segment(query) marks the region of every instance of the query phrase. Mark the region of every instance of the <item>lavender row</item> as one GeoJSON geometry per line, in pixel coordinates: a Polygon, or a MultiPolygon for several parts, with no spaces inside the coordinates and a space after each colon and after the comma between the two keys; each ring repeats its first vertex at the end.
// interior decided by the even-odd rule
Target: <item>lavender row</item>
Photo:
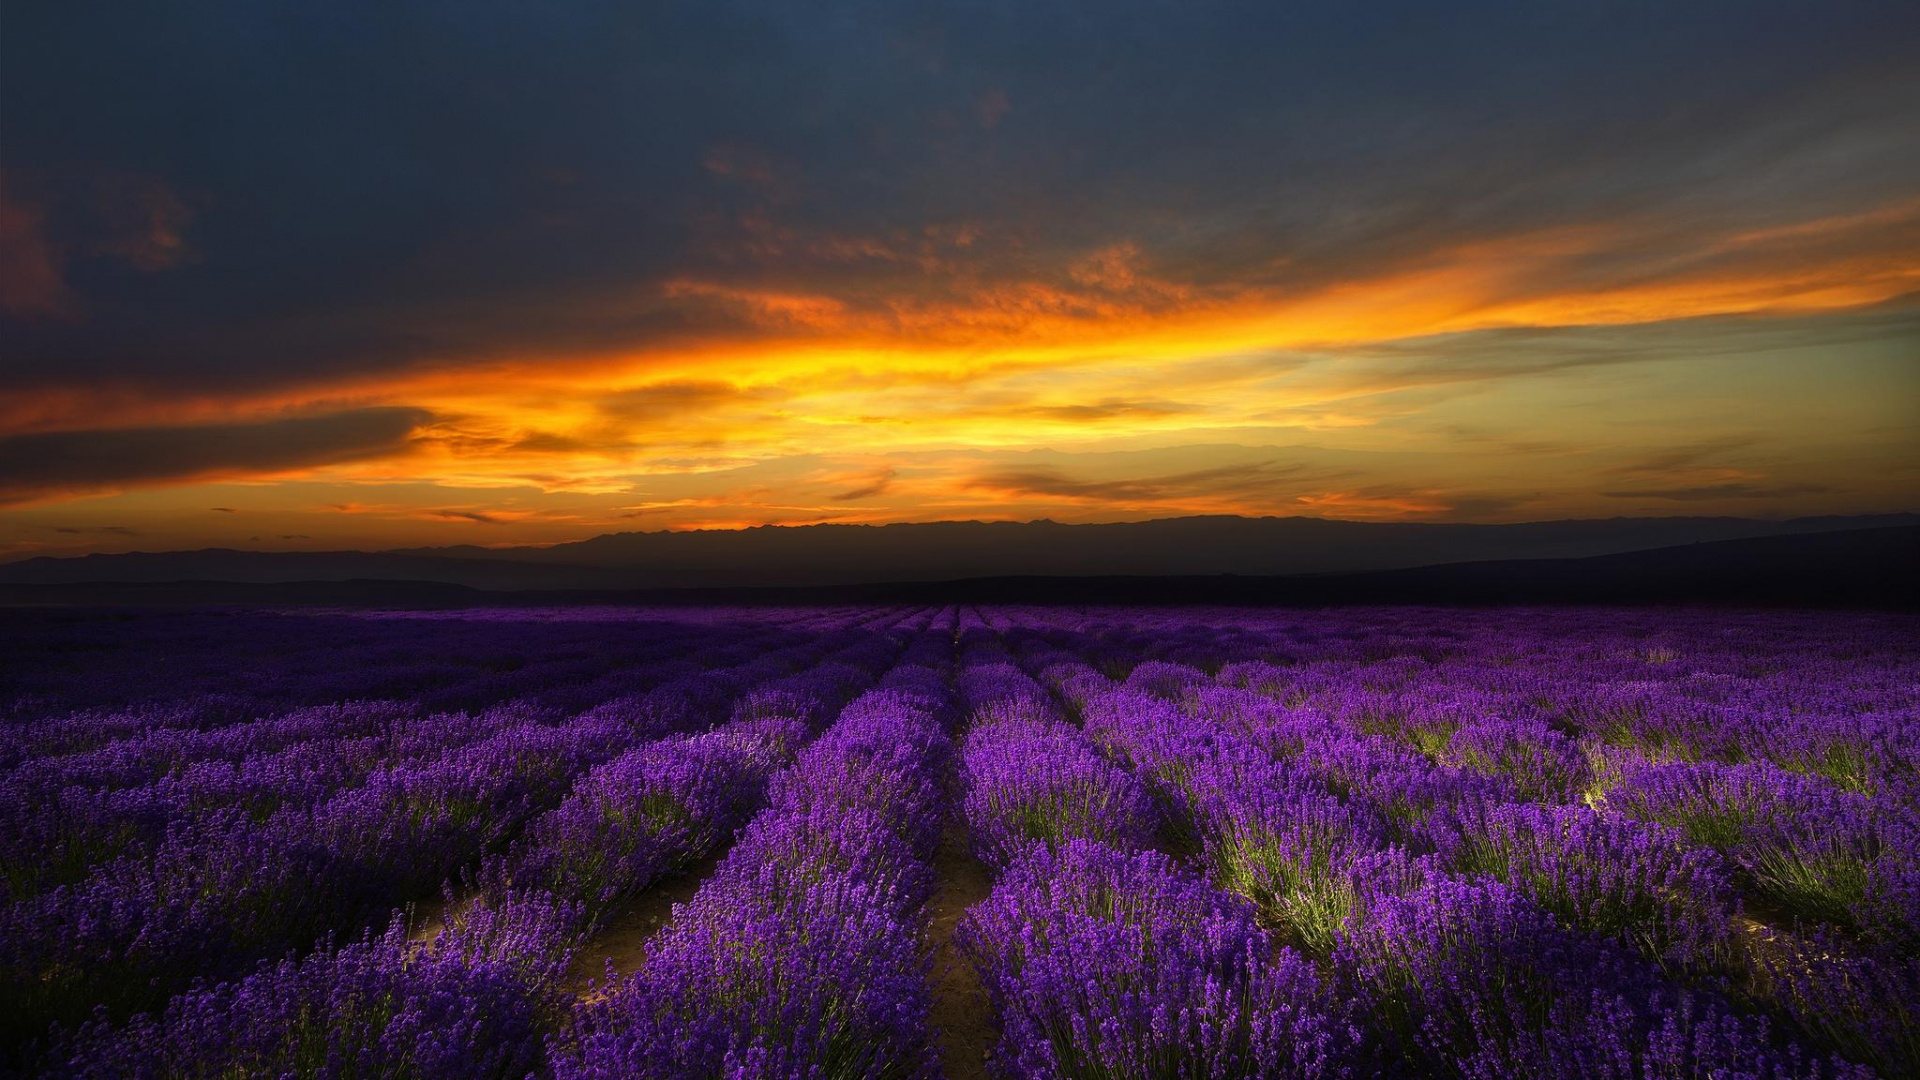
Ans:
{"type": "Polygon", "coordinates": [[[674,660],[697,654],[725,667],[749,659],[734,648],[752,639],[760,651],[804,643],[811,626],[760,619],[731,622],[660,618],[633,611],[616,621],[464,618],[459,612],[419,621],[341,614],[183,612],[132,617],[23,617],[0,624],[12,663],[0,675],[0,768],[93,749],[161,729],[210,730],[345,700],[397,700],[423,713],[450,711],[478,712],[516,699],[570,712],[635,689],[674,674],[674,660]]]}
{"type": "MultiPolygon", "coordinates": [[[[57,782],[19,770],[0,787],[0,818],[22,826],[13,833],[22,849],[7,858],[8,865],[73,864],[89,848],[110,848],[110,840],[151,839],[171,823],[226,805],[241,805],[258,818],[280,805],[313,801],[366,776],[372,769],[355,765],[372,759],[388,764],[442,752],[490,733],[493,718],[513,713],[496,709],[473,719],[455,714],[416,718],[406,708],[387,702],[306,710],[285,718],[201,732],[169,732],[56,762],[90,767],[63,769],[57,782]],[[191,756],[152,753],[149,744],[194,739],[200,754],[191,756]],[[124,781],[171,769],[162,779],[128,788],[124,781]],[[286,748],[280,753],[253,752],[264,746],[286,748]]],[[[763,654],[728,672],[705,670],[660,680],[649,691],[604,701],[582,715],[591,722],[620,719],[641,735],[704,723],[728,709],[738,688],[762,681],[815,653],[817,645],[763,654]]]]}
{"type": "MultiPolygon", "coordinates": [[[[1632,718],[1644,733],[1646,714],[1620,711],[1620,693],[1609,708],[1571,702],[1564,711],[1548,712],[1543,702],[1597,696],[1583,673],[1557,672],[1550,693],[1532,671],[1474,669],[1466,662],[1448,661],[1443,679],[1400,661],[1366,666],[1366,675],[1240,663],[1222,670],[1222,680],[1284,706],[1261,718],[1259,736],[1287,757],[1314,743],[1306,768],[1335,789],[1358,789],[1386,811],[1402,839],[1417,843],[1436,801],[1449,801],[1446,789],[1485,785],[1470,801],[1596,802],[1613,790],[1614,804],[1652,823],[1670,825],[1730,858],[1743,889],[1762,907],[1802,921],[1833,923],[1887,947],[1911,947],[1916,906],[1916,812],[1905,792],[1913,760],[1914,711],[1845,715],[1809,713],[1804,704],[1751,713],[1792,718],[1791,733],[1777,721],[1735,723],[1722,714],[1697,715],[1688,727],[1731,735],[1765,731],[1772,754],[1795,765],[1669,760],[1681,744],[1665,738],[1631,746],[1615,745],[1619,725],[1632,718]]],[[[1877,685],[1863,704],[1883,709],[1899,691],[1877,685]]],[[[1731,697],[1726,678],[1697,681],[1721,697],[1731,697]]],[[[1655,684],[1641,681],[1629,699],[1644,702],[1655,684]]],[[[1718,749],[1740,757],[1738,739],[1718,749]]]]}
{"type": "MultiPolygon", "coordinates": [[[[540,875],[558,864],[538,859],[539,839],[566,838],[566,822],[580,823],[592,808],[620,815],[623,796],[645,801],[648,793],[619,791],[619,780],[644,775],[649,764],[669,770],[669,777],[713,781],[679,767],[689,746],[711,746],[733,752],[704,759],[721,770],[781,755],[779,738],[805,732],[830,705],[870,678],[857,665],[892,653],[890,642],[864,637],[829,661],[751,690],[733,704],[738,718],[710,737],[673,738],[641,748],[590,774],[563,806],[536,820],[553,826],[517,844],[489,878],[508,887],[449,909],[449,927],[423,944],[406,936],[404,925],[343,948],[324,947],[303,961],[270,965],[237,982],[189,992],[174,1000],[158,1020],[141,1016],[121,1032],[96,1022],[56,1053],[61,1068],[85,1075],[117,1075],[130,1061],[165,1060],[175,1072],[200,1076],[313,1067],[385,1074],[466,1076],[497,1069],[509,1076],[540,1060],[539,1044],[565,1014],[560,976],[589,923],[586,900],[607,903],[607,894],[564,887],[580,881],[540,875]],[[343,1043],[340,1032],[359,1029],[366,1038],[343,1043]],[[775,702],[790,712],[785,718],[766,715],[775,702]],[[516,870],[530,880],[511,881],[516,870]]],[[[680,793],[693,807],[715,788],[711,782],[680,793]]],[[[631,858],[616,865],[615,875],[645,871],[631,858]]],[[[669,830],[673,838],[693,839],[686,831],[669,830]]]]}
{"type": "Polygon", "coordinates": [[[1151,849],[1161,816],[1136,777],[1102,757],[1085,734],[1062,720],[1043,689],[1016,667],[983,647],[963,674],[975,718],[961,752],[962,812],[977,855],[999,871],[991,896],[967,912],[956,931],[956,945],[977,971],[1001,1026],[993,1061],[1002,1075],[1023,1077],[1338,1075],[1354,1049],[1350,1030],[1309,964],[1291,952],[1276,955],[1248,904],[1208,886],[1151,849]]]}
{"type": "MultiPolygon", "coordinates": [[[[712,689],[684,688],[659,696],[660,710],[604,709],[561,723],[564,718],[524,710],[496,734],[417,763],[392,766],[314,807],[285,809],[260,822],[228,810],[176,824],[154,851],[105,863],[86,879],[13,904],[1,915],[10,1022],[40,1031],[49,1020],[77,1021],[89,1007],[103,1005],[119,1013],[155,1005],[194,974],[223,976],[280,949],[301,947],[328,933],[376,923],[397,904],[428,893],[508,840],[526,820],[564,797],[576,775],[642,740],[715,721],[744,683],[749,687],[805,659],[815,646],[705,677],[712,689]]],[[[877,648],[863,635],[854,635],[857,650],[877,648]]]]}
{"type": "MultiPolygon", "coordinates": [[[[1195,847],[1216,881],[1254,902],[1268,926],[1328,961],[1353,1001],[1372,1000],[1386,1023],[1373,1033],[1373,1054],[1442,1074],[1556,1075],[1592,1058],[1615,1061],[1613,1076],[1660,1075],[1678,1068],[1755,1069],[1769,1075],[1810,1075],[1852,1069],[1787,1044],[1770,1052],[1766,1021],[1737,1015],[1719,996],[1686,992],[1618,946],[1625,943],[1663,962],[1709,964],[1726,945],[1733,908],[1725,870],[1672,833],[1578,807],[1496,802],[1472,787],[1439,800],[1447,811],[1424,820],[1427,857],[1413,857],[1363,791],[1341,799],[1312,773],[1274,757],[1350,759],[1373,738],[1326,725],[1248,724],[1261,704],[1211,690],[1201,674],[1167,665],[1141,665],[1120,687],[1068,657],[1053,660],[1047,675],[1075,701],[1097,741],[1148,779],[1180,839],[1195,847]],[[1561,1001],[1539,989],[1501,999],[1471,988],[1471,979],[1523,975],[1519,955],[1504,956],[1481,976],[1444,964],[1435,973],[1450,998],[1387,963],[1405,959],[1409,942],[1382,949],[1377,933],[1415,898],[1434,899],[1452,882],[1479,876],[1517,887],[1484,932],[1497,933],[1521,911],[1536,924],[1534,946],[1570,950],[1583,958],[1541,977],[1549,987],[1578,969],[1588,971],[1593,1001],[1561,1001]],[[1450,1025],[1445,1016],[1458,1008],[1474,1016],[1472,1025],[1450,1025]],[[1268,737],[1264,747],[1241,735],[1249,726],[1268,737]]],[[[1375,770],[1373,788],[1446,787],[1443,777],[1404,776],[1383,786],[1375,770]]]]}
{"type": "Polygon", "coordinates": [[[245,1076],[406,1077],[422,1080],[503,1080],[525,1077],[542,1067],[545,1036],[564,1018],[569,1001],[559,989],[570,958],[568,928],[575,914],[537,894],[464,912],[426,943],[411,936],[405,919],[397,916],[385,931],[338,947],[327,944],[304,959],[265,963],[239,980],[197,985],[171,999],[161,1011],[115,1026],[102,1019],[86,1023],[39,1063],[41,1076],[77,1080],[122,1080],[129,1077],[208,1078],[245,1076]]]}
{"type": "MultiPolygon", "coordinates": [[[[81,753],[36,759],[0,778],[0,877],[9,898],[27,897],[51,885],[78,880],[90,868],[160,839],[168,827],[231,806],[260,819],[283,807],[310,805],[365,779],[376,767],[432,755],[488,734],[490,718],[510,714],[494,709],[474,719],[459,715],[418,716],[413,708],[392,701],[309,708],[278,718],[208,728],[165,727],[81,753]]],[[[655,666],[651,692],[614,699],[596,712],[621,711],[643,727],[663,717],[711,712],[725,705],[730,683],[702,672],[674,677],[674,665],[655,666]]]]}
{"type": "Polygon", "coordinates": [[[1090,837],[1128,850],[1149,845],[1155,833],[1156,815],[1143,787],[1132,776],[1104,761],[1080,731],[1061,720],[1046,691],[1010,662],[976,654],[961,671],[961,688],[972,721],[959,757],[960,812],[975,856],[996,869],[1005,867],[1031,845],[1058,848],[1069,839],[1090,837]]]}
{"type": "Polygon", "coordinates": [[[119,1014],[156,1005],[193,975],[228,976],[264,955],[309,944],[329,932],[377,922],[398,903],[424,893],[508,834],[537,807],[564,792],[574,772],[622,748],[631,736],[619,724],[554,726],[544,717],[529,717],[484,740],[424,763],[393,768],[315,807],[285,810],[260,823],[233,811],[214,814],[171,828],[152,854],[109,861],[80,883],[62,885],[8,907],[0,917],[8,1022],[42,1032],[49,1021],[74,1022],[99,1005],[119,1014]]]}
{"type": "Polygon", "coordinates": [[[1729,855],[1758,896],[1776,908],[1810,920],[1845,926],[1889,947],[1920,952],[1920,823],[1867,797],[1770,764],[1654,764],[1634,762],[1624,766],[1605,796],[1608,805],[1633,818],[1669,826],[1697,845],[1729,855]]]}
{"type": "Polygon", "coordinates": [[[766,774],[834,705],[872,677],[855,665],[892,648],[868,641],[813,667],[751,690],[733,703],[734,721],[704,735],[664,737],[589,771],[560,806],[542,815],[481,877],[485,892],[449,908],[445,930],[421,944],[399,923],[382,936],[258,970],[252,976],[175,997],[157,1019],[138,1018],[122,1031],[94,1023],[62,1050],[58,1071],[111,1077],[135,1063],[164,1063],[169,1074],[226,1074],[320,1067],[360,1074],[423,1076],[517,1076],[543,1064],[543,1041],[567,1017],[562,978],[573,950],[617,900],[723,841],[764,787],[766,774]]]}
{"type": "MultiPolygon", "coordinates": [[[[147,682],[146,694],[164,695],[118,713],[92,711],[1,727],[4,743],[26,758],[10,767],[3,780],[46,793],[70,787],[123,787],[159,779],[202,760],[234,761],[322,735],[352,735],[351,718],[332,717],[330,707],[355,695],[338,692],[325,703],[265,715],[237,712],[236,698],[213,695],[183,696],[174,680],[147,682]]],[[[535,652],[550,641],[502,643],[500,654],[467,658],[507,679],[482,690],[470,678],[459,680],[465,699],[449,703],[421,691],[425,659],[435,654],[416,647],[393,661],[411,665],[390,695],[359,695],[378,704],[363,706],[423,715],[451,708],[474,713],[512,701],[570,713],[638,695],[676,679],[747,664],[764,655],[818,645],[818,633],[803,636],[760,625],[700,631],[677,625],[643,624],[647,631],[637,639],[616,637],[593,644],[568,640],[577,651],[557,656],[535,652]]],[[[259,672],[242,668],[228,673],[230,682],[258,691],[259,672]]],[[[353,656],[329,657],[327,672],[352,672],[353,656]]],[[[513,630],[513,624],[489,624],[501,635],[513,630]]],[[[443,647],[458,649],[457,637],[443,647]]],[[[310,687],[316,693],[339,687],[310,687]]]]}
{"type": "MultiPolygon", "coordinates": [[[[1531,770],[1545,757],[1538,749],[1567,743],[1536,736],[1534,753],[1459,771],[1439,762],[1452,740],[1423,755],[1386,736],[1355,735],[1380,721],[1351,713],[1343,722],[1295,707],[1252,723],[1257,736],[1335,788],[1360,795],[1387,812],[1399,840],[1440,852],[1453,872],[1485,874],[1518,888],[1565,923],[1633,945],[1684,982],[1706,986],[1772,1015],[1798,1038],[1901,1076],[1920,1067],[1920,964],[1914,963],[1915,912],[1920,910],[1920,844],[1910,803],[1849,789],[1830,778],[1769,763],[1651,762],[1636,751],[1620,752],[1594,734],[1583,735],[1581,748],[1595,765],[1587,806],[1515,803],[1461,788],[1472,777],[1512,783],[1512,769],[1531,770]]],[[[1481,720],[1477,729],[1525,728],[1531,721],[1481,720]]],[[[1235,695],[1203,690],[1215,703],[1235,695]]]]}
{"type": "Polygon", "coordinates": [[[1011,1078],[1348,1076],[1357,1061],[1357,1035],[1344,1004],[1296,952],[1275,949],[1246,904],[1182,871],[1158,851],[1121,851],[1095,840],[1072,838],[1054,848],[1040,843],[1025,849],[999,878],[989,899],[968,911],[955,935],[961,949],[977,969],[1002,1026],[995,1065],[1011,1078]]]}
{"type": "Polygon", "coordinates": [[[641,969],[603,998],[581,1006],[571,1038],[556,1049],[554,1071],[559,1077],[808,1077],[911,1077],[936,1075],[929,1032],[925,961],[918,947],[933,876],[926,863],[940,830],[940,770],[950,749],[944,725],[947,692],[936,670],[943,643],[927,637],[874,690],[851,703],[832,727],[773,782],[769,808],[756,817],[709,879],[652,944],[641,969]]]}
{"type": "Polygon", "coordinates": [[[763,802],[768,778],[811,738],[892,659],[893,643],[885,638],[857,645],[807,669],[746,691],[732,703],[730,722],[706,733],[665,738],[648,743],[586,773],[561,805],[533,820],[508,851],[490,861],[477,875],[479,904],[500,903],[518,893],[539,892],[576,913],[573,938],[585,940],[633,894],[717,851],[763,802]]]}

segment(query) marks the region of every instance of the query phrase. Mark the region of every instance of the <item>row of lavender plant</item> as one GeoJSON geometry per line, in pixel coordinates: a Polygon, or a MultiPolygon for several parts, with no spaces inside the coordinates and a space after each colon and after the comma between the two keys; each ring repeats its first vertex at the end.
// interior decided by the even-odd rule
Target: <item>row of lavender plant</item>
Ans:
{"type": "Polygon", "coordinates": [[[733,702],[730,722],[709,732],[663,738],[642,745],[587,773],[560,806],[534,820],[506,852],[488,861],[475,876],[478,903],[497,903],[516,893],[538,891],[578,911],[573,940],[584,941],[636,893],[714,853],[763,802],[768,779],[895,659],[898,647],[892,635],[866,639],[802,671],[748,691],[733,702]]]}
{"type": "MultiPolygon", "coordinates": [[[[823,613],[777,612],[739,621],[623,610],[618,619],[540,619],[540,612],[450,613],[410,621],[360,614],[231,613],[218,611],[114,618],[22,619],[0,625],[10,663],[0,674],[0,769],[93,750],[122,739],[146,739],[172,728],[151,750],[165,750],[167,740],[315,706],[351,700],[399,700],[422,713],[483,710],[509,701],[528,701],[573,712],[639,688],[630,681],[670,678],[710,664],[674,669],[674,661],[698,650],[724,655],[744,640],[743,625],[769,649],[798,643],[823,613]]],[[[189,736],[177,749],[190,755],[196,741],[189,736]]]]}
{"type": "Polygon", "coordinates": [[[1308,964],[1292,952],[1277,953],[1246,903],[1214,888],[1152,847],[1159,818],[1146,790],[1132,774],[1105,760],[1083,733],[1064,720],[1047,692],[987,641],[979,641],[960,679],[973,722],[961,749],[961,810],[975,854],[998,872],[991,896],[967,912],[956,931],[956,943],[976,969],[1001,1025],[993,1062],[1000,1073],[1014,1077],[1338,1076],[1353,1047],[1340,1007],[1308,964]]]}
{"type": "MultiPolygon", "coordinates": [[[[1427,834],[1463,870],[1478,869],[1527,888],[1544,904],[1660,951],[1662,942],[1687,953],[1685,975],[1713,971],[1722,990],[1786,1020],[1800,1036],[1898,1076],[1920,1071],[1920,962],[1915,962],[1915,912],[1920,910],[1920,836],[1911,802],[1900,794],[1900,740],[1889,740],[1875,770],[1797,771],[1774,761],[1689,760],[1705,729],[1718,731],[1718,752],[1737,759],[1752,742],[1725,739],[1764,730],[1775,746],[1785,744],[1785,714],[1810,744],[1830,747],[1811,760],[1859,763],[1867,756],[1829,752],[1861,728],[1857,718],[1775,711],[1773,721],[1655,723],[1639,712],[1632,741],[1619,739],[1625,714],[1610,708],[1556,713],[1554,729],[1510,693],[1484,691],[1474,720],[1444,706],[1458,693],[1401,694],[1390,706],[1378,695],[1321,689],[1300,699],[1421,753],[1431,768],[1457,765],[1513,783],[1541,804],[1480,809],[1427,834]],[[1729,934],[1736,888],[1746,897],[1746,933],[1729,934]],[[1877,776],[1874,795],[1859,789],[1865,776],[1877,776]],[[1550,805],[1579,797],[1590,807],[1550,805]]],[[[1581,681],[1562,671],[1560,694],[1581,681]]],[[[1384,785],[1360,779],[1378,798],[1384,785]]],[[[1367,756],[1406,754],[1390,746],[1367,756]]],[[[1352,769],[1322,768],[1335,778],[1352,769]]]]}
{"type": "Polygon", "coordinates": [[[944,633],[921,637],[876,689],[852,702],[823,736],[773,781],[769,807],[757,815],[690,903],[676,908],[671,924],[650,944],[641,968],[605,994],[580,1006],[569,1037],[554,1044],[553,1069],[559,1077],[929,1077],[937,1074],[927,1023],[926,961],[919,947],[933,878],[928,863],[941,829],[940,776],[948,751],[944,633]]]}
{"type": "MultiPolygon", "coordinates": [[[[1273,712],[1239,693],[1214,691],[1201,673],[1167,664],[1140,664],[1121,687],[1074,657],[1041,649],[1028,654],[1081,711],[1097,741],[1148,779],[1171,825],[1169,840],[1197,852],[1216,880],[1256,902],[1266,924],[1329,964],[1353,1001],[1372,1001],[1384,1024],[1373,1051],[1403,1069],[1519,1076],[1568,1069],[1569,1062],[1604,1056],[1618,1075],[1662,1075],[1674,1068],[1746,1068],[1777,1076],[1820,1072],[1839,1063],[1815,1063],[1795,1046],[1767,1052],[1765,1023],[1735,1016],[1717,999],[1679,993],[1664,978],[1596,934],[1631,940],[1663,960],[1709,947],[1727,935],[1725,877],[1676,841],[1578,807],[1506,803],[1472,771],[1451,773],[1425,762],[1425,775],[1403,774],[1382,785],[1379,768],[1366,770],[1376,790],[1424,789],[1429,794],[1400,802],[1399,830],[1362,791],[1341,798],[1299,762],[1339,744],[1349,761],[1369,740],[1322,724],[1265,724],[1266,747],[1238,735],[1250,713],[1273,712]],[[1410,940],[1382,951],[1377,935],[1414,897],[1436,903],[1444,883],[1485,870],[1517,888],[1528,916],[1566,938],[1558,952],[1580,954],[1578,965],[1547,965],[1540,982],[1550,988],[1579,966],[1622,973],[1578,1008],[1535,991],[1502,1001],[1473,986],[1475,964],[1443,965],[1432,973],[1457,996],[1436,995],[1405,972],[1373,961],[1406,954],[1410,940]],[[1406,811],[1423,803],[1420,825],[1445,823],[1440,853],[1417,859],[1391,841],[1413,823],[1406,811]],[[1476,1018],[1470,1026],[1447,1022],[1463,1007],[1476,1018]],[[1238,723],[1217,723],[1221,711],[1238,723]]],[[[1526,980],[1528,970],[1517,955],[1478,965],[1484,978],[1526,980]]],[[[1539,756],[1513,762],[1494,754],[1507,786],[1538,777],[1539,756]]],[[[1481,929],[1495,934],[1516,916],[1507,913],[1481,929]]],[[[1524,740],[1494,737],[1478,744],[1506,748],[1524,740]]]]}
{"type": "MultiPolygon", "coordinates": [[[[496,730],[514,712],[491,709],[470,720],[457,715],[422,716],[416,706],[396,701],[310,707],[282,717],[210,727],[163,727],[72,754],[39,757],[0,776],[0,899],[21,899],[54,884],[75,880],[91,867],[161,838],[168,826],[232,805],[262,819],[283,806],[310,804],[366,778],[377,767],[450,750],[466,730],[475,739],[496,730]]],[[[696,712],[713,704],[696,700],[727,687],[670,663],[647,663],[651,650],[622,682],[637,691],[596,704],[600,713],[621,708],[644,719],[667,711],[696,712]]],[[[767,639],[759,627],[710,658],[744,663],[767,639]]]]}
{"type": "Polygon", "coordinates": [[[304,1073],[444,1077],[524,1075],[543,1064],[543,1039],[567,1017],[563,977],[574,948],[617,900],[694,857],[697,845],[718,843],[757,793],[766,770],[858,686],[872,679],[862,664],[883,666],[895,648],[885,639],[864,638],[818,664],[749,692],[733,703],[735,719],[708,735],[668,736],[588,772],[561,806],[536,819],[532,828],[482,874],[482,894],[448,908],[446,929],[422,942],[398,919],[383,935],[263,967],[247,978],[182,993],[158,1016],[141,1016],[120,1030],[95,1023],[64,1048],[53,1073],[111,1077],[153,1069],[171,1076],[304,1073]]]}
{"type": "MultiPolygon", "coordinates": [[[[1725,961],[1733,906],[1727,871],[1711,853],[1691,848],[1674,831],[1575,805],[1554,805],[1578,789],[1579,756],[1564,739],[1530,724],[1486,719],[1450,731],[1464,752],[1437,739],[1428,748],[1471,768],[1442,765],[1317,717],[1209,687],[1198,672],[1151,664],[1136,668],[1121,693],[1099,690],[1103,675],[1071,663],[1049,674],[1091,698],[1088,715],[1112,749],[1134,756],[1196,838],[1218,878],[1257,900],[1272,923],[1325,950],[1343,929],[1355,926],[1356,897],[1382,882],[1407,881],[1408,849],[1436,853],[1424,861],[1455,875],[1486,875],[1517,889],[1566,928],[1634,945],[1678,975],[1696,975],[1725,961]],[[1233,729],[1264,713],[1254,727],[1265,746],[1237,745],[1233,729]],[[1235,722],[1225,725],[1203,723],[1222,714],[1235,722]],[[1220,795],[1222,764],[1232,780],[1220,795]],[[1293,763],[1275,770],[1272,753],[1293,763]],[[1340,800],[1326,783],[1350,796],[1340,800]]],[[[1910,1011],[1867,1003],[1861,990],[1892,988],[1884,969],[1856,962],[1842,968],[1852,982],[1838,1011],[1872,1029],[1836,1039],[1832,1021],[1815,1039],[1896,1073],[1912,1063],[1910,1011]]],[[[1756,1044],[1752,1021],[1730,1017],[1718,996],[1687,999],[1691,1027],[1745,1028],[1756,1044]]],[[[1664,1029],[1627,1025],[1616,1000],[1610,1025],[1636,1054],[1653,1055],[1664,1029]]],[[[1634,978],[1656,994],[1641,993],[1641,1014],[1665,1016],[1675,994],[1645,971],[1634,978]]],[[[1807,951],[1798,953],[1803,985],[1807,951]]]]}
{"type": "Polygon", "coordinates": [[[100,1005],[118,1013],[156,1005],[193,975],[231,975],[265,954],[306,946],[330,932],[353,934],[405,900],[427,893],[513,836],[522,822],[561,799],[579,773],[643,740],[712,723],[743,689],[766,683],[849,638],[828,636],[731,669],[661,687],[652,712],[621,706],[568,719],[524,710],[494,734],[471,742],[455,741],[440,755],[396,764],[313,806],[286,808],[259,822],[227,810],[174,825],[153,852],[107,862],[77,885],[57,887],[5,910],[5,965],[13,1022],[44,1031],[47,1021],[73,1022],[100,1005]]]}
{"type": "Polygon", "coordinates": [[[489,861],[476,876],[478,904],[499,903],[519,893],[537,891],[578,912],[570,933],[575,942],[585,941],[636,892],[715,853],[763,802],[767,781],[897,657],[900,634],[912,635],[911,628],[868,638],[788,677],[747,691],[732,703],[730,722],[707,733],[669,737],[645,744],[589,772],[560,806],[533,821],[507,852],[489,861]]]}

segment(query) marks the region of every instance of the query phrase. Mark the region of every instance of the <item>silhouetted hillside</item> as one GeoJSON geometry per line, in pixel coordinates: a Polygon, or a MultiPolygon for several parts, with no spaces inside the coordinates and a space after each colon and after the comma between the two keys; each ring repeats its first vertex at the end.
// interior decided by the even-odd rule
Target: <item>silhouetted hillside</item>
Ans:
{"type": "Polygon", "coordinates": [[[1357,573],[1278,576],[1008,576],[940,581],[797,587],[488,591],[434,581],[368,580],[250,583],[198,581],[0,584],[0,604],[206,604],[444,607],[597,604],[1037,603],[1042,604],[1173,604],[1299,606],[1366,604],[1440,604],[1444,605],[1696,603],[1920,609],[1920,525],[1712,542],[1580,559],[1504,560],[1357,573]]]}
{"type": "Polygon", "coordinates": [[[0,566],[0,583],[65,584],[96,582],[149,583],[184,581],[212,581],[261,584],[307,581],[389,580],[441,582],[479,588],[518,589],[607,587],[618,584],[609,573],[592,568],[545,565],[504,559],[450,558],[382,552],[270,552],[208,549],[186,552],[98,554],[69,558],[36,558],[0,566]]]}
{"type": "Polygon", "coordinates": [[[378,552],[250,552],[223,550],[30,559],[0,566],[0,583],[157,582],[192,580],[264,583],[363,579],[433,581],[489,590],[798,587],[1005,577],[1200,576],[1227,574],[1258,576],[1369,572],[1464,562],[1577,558],[1709,541],[1920,524],[1920,515],[1766,521],[1731,518],[1631,518],[1496,525],[1349,522],[1307,518],[1188,517],[1126,524],[1066,525],[1048,521],[1020,523],[953,522],[875,526],[826,525],[721,531],[621,533],[545,548],[490,549],[466,547],[378,552]]]}

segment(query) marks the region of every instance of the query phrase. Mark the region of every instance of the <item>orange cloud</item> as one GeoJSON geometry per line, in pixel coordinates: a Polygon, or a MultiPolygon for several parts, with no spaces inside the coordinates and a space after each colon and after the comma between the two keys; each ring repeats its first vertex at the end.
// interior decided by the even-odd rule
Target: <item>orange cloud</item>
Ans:
{"type": "Polygon", "coordinates": [[[1294,501],[1299,507],[1316,515],[1360,520],[1383,519],[1397,519],[1442,514],[1453,509],[1453,504],[1433,493],[1375,494],[1352,491],[1327,491],[1297,496],[1294,501]]]}
{"type": "Polygon", "coordinates": [[[676,280],[665,283],[663,294],[670,300],[717,300],[740,310],[753,322],[778,328],[801,328],[826,332],[844,331],[850,327],[847,305],[843,301],[829,296],[786,293],[734,288],[722,285],[686,280],[676,280]]]}

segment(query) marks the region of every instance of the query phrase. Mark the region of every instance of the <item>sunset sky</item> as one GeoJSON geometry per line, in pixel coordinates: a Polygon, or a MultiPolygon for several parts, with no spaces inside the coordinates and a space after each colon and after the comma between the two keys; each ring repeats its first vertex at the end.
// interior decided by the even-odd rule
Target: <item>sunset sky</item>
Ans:
{"type": "Polygon", "coordinates": [[[1134,520],[1199,513],[1482,522],[1687,514],[1769,517],[1920,510],[1920,4],[1818,3],[735,4],[259,3],[79,5],[7,2],[0,38],[0,557],[213,546],[295,549],[558,542],[619,530],[954,519],[1134,520]]]}

